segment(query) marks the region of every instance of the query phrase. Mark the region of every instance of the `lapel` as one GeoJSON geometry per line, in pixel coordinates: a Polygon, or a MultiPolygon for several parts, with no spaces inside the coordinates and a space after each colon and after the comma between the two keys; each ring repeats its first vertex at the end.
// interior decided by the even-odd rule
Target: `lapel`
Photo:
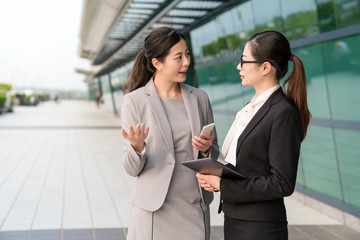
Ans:
{"type": "MultiPolygon", "coordinates": [[[[189,88],[184,84],[180,83],[181,90],[184,103],[190,123],[191,127],[192,135],[192,137],[197,136],[200,134],[201,126],[199,110],[197,97],[192,93],[193,89],[189,88]]],[[[199,150],[195,148],[193,148],[194,159],[198,159],[199,150]]]]}
{"type": "Polygon", "coordinates": [[[152,111],[161,130],[161,133],[167,146],[169,150],[172,154],[174,157],[174,149],[172,133],[170,124],[167,117],[161,101],[154,84],[153,79],[149,79],[151,80],[145,85],[145,92],[148,96],[147,101],[152,111]]]}
{"type": "Polygon", "coordinates": [[[283,97],[284,99],[285,95],[281,87],[279,89],[275,91],[263,105],[258,111],[255,115],[250,121],[240,136],[237,143],[236,155],[237,157],[242,143],[244,140],[254,128],[263,118],[268,112],[273,104],[279,102],[283,97]]]}

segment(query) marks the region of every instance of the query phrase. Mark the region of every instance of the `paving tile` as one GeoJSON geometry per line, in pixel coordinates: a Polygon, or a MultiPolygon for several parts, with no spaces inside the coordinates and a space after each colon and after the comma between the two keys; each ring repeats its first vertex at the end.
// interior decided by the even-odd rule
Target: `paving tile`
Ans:
{"type": "Polygon", "coordinates": [[[331,218],[326,215],[321,213],[315,209],[314,209],[310,207],[306,206],[292,198],[287,198],[284,199],[284,200],[287,211],[287,216],[289,225],[314,225],[312,224],[321,225],[337,225],[335,224],[341,225],[341,223],[335,219],[331,218]]]}
{"type": "Polygon", "coordinates": [[[67,230],[63,230],[62,237],[63,240],[95,240],[92,229],[65,229],[67,230]]]}
{"type": "Polygon", "coordinates": [[[339,239],[343,239],[342,238],[347,240],[360,239],[360,232],[357,232],[345,226],[341,226],[335,225],[337,226],[324,226],[326,229],[328,231],[334,234],[334,235],[338,236],[339,239]]]}
{"type": "Polygon", "coordinates": [[[291,238],[300,237],[304,237],[304,235],[300,228],[297,226],[288,226],[288,232],[289,236],[293,237],[291,238]]]}
{"type": "Polygon", "coordinates": [[[0,231],[0,240],[27,240],[29,232],[27,231],[0,231]]]}
{"type": "Polygon", "coordinates": [[[61,238],[61,230],[35,230],[31,231],[30,238],[29,240],[60,240],[61,238]]]}
{"type": "Polygon", "coordinates": [[[312,240],[308,237],[302,236],[290,236],[289,234],[289,240],[312,240]]]}
{"type": "Polygon", "coordinates": [[[210,240],[222,240],[224,239],[223,226],[211,226],[211,231],[210,240]]]}
{"type": "Polygon", "coordinates": [[[360,239],[360,233],[353,230],[342,225],[313,225],[309,226],[305,225],[300,225],[296,226],[289,226],[289,237],[296,239],[298,238],[305,237],[312,240],[327,240],[331,239],[342,240],[353,240],[360,239]]]}
{"type": "Polygon", "coordinates": [[[125,237],[126,231],[123,229],[120,228],[116,229],[95,229],[96,240],[126,240],[126,235],[125,237]]]}

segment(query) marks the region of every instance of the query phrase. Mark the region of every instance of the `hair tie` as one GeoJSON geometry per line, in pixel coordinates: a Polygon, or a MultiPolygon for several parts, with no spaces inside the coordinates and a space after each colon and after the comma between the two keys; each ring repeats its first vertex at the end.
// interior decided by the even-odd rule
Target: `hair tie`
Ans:
{"type": "Polygon", "coordinates": [[[292,53],[289,60],[293,62],[293,58],[296,56],[293,54],[292,53]]]}

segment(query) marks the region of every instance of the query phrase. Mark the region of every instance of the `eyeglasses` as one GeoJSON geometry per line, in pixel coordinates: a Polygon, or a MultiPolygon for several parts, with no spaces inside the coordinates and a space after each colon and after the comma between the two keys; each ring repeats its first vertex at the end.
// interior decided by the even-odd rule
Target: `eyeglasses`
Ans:
{"type": "Polygon", "coordinates": [[[240,64],[242,69],[244,63],[263,63],[266,61],[245,61],[242,59],[240,59],[240,64]]]}

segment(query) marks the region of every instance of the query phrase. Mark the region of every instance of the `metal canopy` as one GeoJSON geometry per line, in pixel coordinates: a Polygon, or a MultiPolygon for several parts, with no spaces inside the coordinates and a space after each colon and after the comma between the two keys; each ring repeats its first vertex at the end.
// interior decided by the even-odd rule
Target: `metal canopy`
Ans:
{"type": "Polygon", "coordinates": [[[195,26],[209,17],[227,7],[243,2],[239,0],[170,0],[130,0],[121,12],[111,28],[103,40],[102,47],[95,59],[92,65],[101,65],[100,70],[96,73],[96,77],[106,74],[123,65],[133,59],[143,46],[144,38],[154,29],[162,26],[166,26],[174,28],[183,33],[187,33],[195,26]]]}

